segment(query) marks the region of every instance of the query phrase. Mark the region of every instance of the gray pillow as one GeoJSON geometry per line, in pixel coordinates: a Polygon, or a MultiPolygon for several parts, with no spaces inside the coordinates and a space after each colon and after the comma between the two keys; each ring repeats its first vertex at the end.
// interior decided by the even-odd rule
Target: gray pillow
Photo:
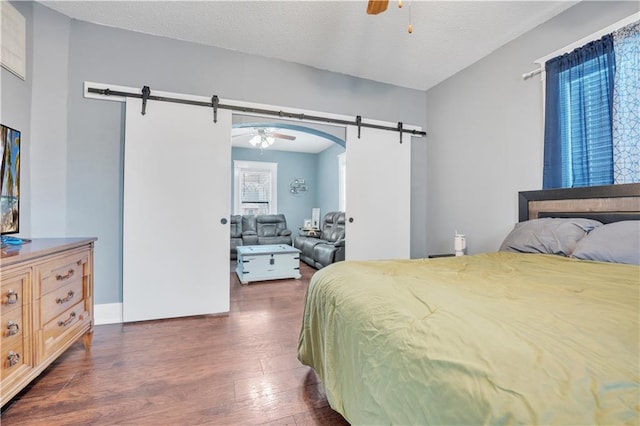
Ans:
{"type": "Polygon", "coordinates": [[[579,241],[571,257],[579,259],[640,265],[640,221],[634,220],[632,221],[624,221],[607,224],[597,228],[592,231],[583,239],[579,241]]]}
{"type": "Polygon", "coordinates": [[[578,241],[585,237],[588,232],[602,224],[596,220],[576,218],[543,218],[517,223],[514,228],[506,237],[499,250],[524,253],[536,253],[555,254],[567,256],[571,255],[578,241]]]}

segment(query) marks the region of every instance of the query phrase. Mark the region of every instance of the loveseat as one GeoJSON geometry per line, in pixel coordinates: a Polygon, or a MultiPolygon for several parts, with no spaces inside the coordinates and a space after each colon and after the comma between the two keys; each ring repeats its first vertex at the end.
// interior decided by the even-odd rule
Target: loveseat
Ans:
{"type": "Polygon", "coordinates": [[[291,231],[287,229],[286,219],[284,214],[272,214],[270,215],[232,215],[230,222],[230,233],[231,240],[230,251],[231,259],[237,259],[236,247],[240,246],[255,245],[284,244],[292,245],[291,231]]]}
{"type": "Polygon", "coordinates": [[[324,217],[319,230],[314,232],[301,229],[299,234],[294,239],[294,247],[298,248],[301,252],[300,259],[309,265],[317,269],[320,269],[333,263],[345,260],[345,213],[337,211],[327,213],[324,217]]]}

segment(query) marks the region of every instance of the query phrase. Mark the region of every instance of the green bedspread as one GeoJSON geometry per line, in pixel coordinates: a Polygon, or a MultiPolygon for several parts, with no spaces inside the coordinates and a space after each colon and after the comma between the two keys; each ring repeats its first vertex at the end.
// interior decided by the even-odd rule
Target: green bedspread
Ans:
{"type": "Polygon", "coordinates": [[[340,262],[318,271],[312,278],[307,295],[298,351],[300,361],[314,368],[322,380],[330,405],[353,424],[429,424],[448,425],[505,424],[638,424],[640,420],[639,342],[640,266],[574,260],[558,256],[499,252],[470,256],[399,261],[340,262]]]}

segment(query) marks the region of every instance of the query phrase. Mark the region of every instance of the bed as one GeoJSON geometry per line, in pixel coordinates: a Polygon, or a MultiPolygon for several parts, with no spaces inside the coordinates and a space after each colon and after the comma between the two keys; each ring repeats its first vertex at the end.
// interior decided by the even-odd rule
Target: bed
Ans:
{"type": "Polygon", "coordinates": [[[640,420],[639,327],[640,277],[640,246],[640,184],[575,189],[520,192],[520,220],[497,252],[458,257],[406,260],[340,262],[317,272],[311,280],[306,298],[298,349],[298,359],[318,372],[331,407],[353,424],[425,424],[454,425],[497,424],[638,424],[640,420]]]}

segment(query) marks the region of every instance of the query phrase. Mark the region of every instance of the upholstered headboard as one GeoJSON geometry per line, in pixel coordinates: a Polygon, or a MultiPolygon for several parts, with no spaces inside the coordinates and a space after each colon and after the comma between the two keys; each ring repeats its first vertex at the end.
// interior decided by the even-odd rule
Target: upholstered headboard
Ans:
{"type": "Polygon", "coordinates": [[[519,221],[547,217],[578,217],[594,219],[603,223],[607,223],[625,220],[640,220],[640,183],[634,184],[621,184],[604,186],[528,191],[519,191],[519,221]]]}

